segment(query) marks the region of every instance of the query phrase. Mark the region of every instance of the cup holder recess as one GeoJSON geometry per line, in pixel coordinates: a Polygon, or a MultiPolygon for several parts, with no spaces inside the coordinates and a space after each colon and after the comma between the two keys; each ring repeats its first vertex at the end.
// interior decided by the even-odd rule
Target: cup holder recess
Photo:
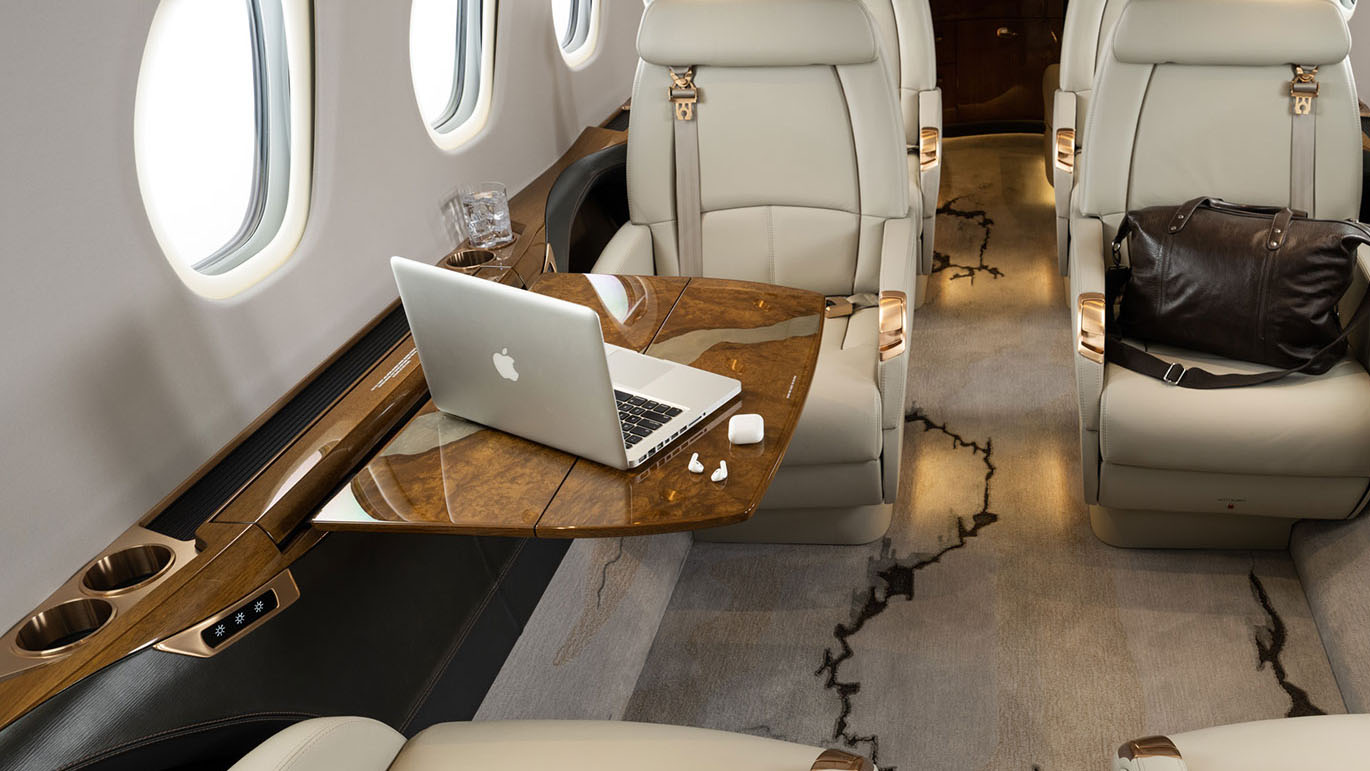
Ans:
{"type": "Polygon", "coordinates": [[[496,256],[494,252],[486,249],[468,248],[461,248],[448,255],[445,261],[447,267],[462,270],[469,270],[478,268],[495,260],[496,256]]]}
{"type": "Polygon", "coordinates": [[[112,596],[132,591],[150,582],[165,572],[174,561],[175,555],[169,547],[159,544],[144,544],[116,551],[97,560],[88,567],[82,579],[82,587],[90,593],[102,596],[112,596]]]}
{"type": "Polygon", "coordinates": [[[49,656],[64,652],[75,646],[108,623],[114,613],[114,606],[107,600],[84,598],[69,601],[39,612],[32,616],[20,627],[15,638],[15,645],[21,652],[32,655],[49,656]]]}

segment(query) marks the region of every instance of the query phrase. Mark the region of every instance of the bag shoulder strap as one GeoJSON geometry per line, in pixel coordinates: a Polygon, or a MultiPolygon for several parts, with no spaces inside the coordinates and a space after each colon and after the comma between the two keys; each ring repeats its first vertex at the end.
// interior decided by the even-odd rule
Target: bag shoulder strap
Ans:
{"type": "Polygon", "coordinates": [[[1179,363],[1167,361],[1127,343],[1120,337],[1110,334],[1106,340],[1105,351],[1107,361],[1130,370],[1180,387],[1205,390],[1249,386],[1272,382],[1305,370],[1321,357],[1345,340],[1370,317],[1370,291],[1366,291],[1350,321],[1337,338],[1300,365],[1287,369],[1248,374],[1215,374],[1198,367],[1185,367],[1179,363]]]}
{"type": "Polygon", "coordinates": [[[702,261],[701,202],[697,110],[699,92],[694,83],[694,66],[689,66],[678,72],[676,68],[669,68],[672,83],[668,90],[669,101],[674,105],[674,142],[677,247],[679,274],[685,276],[701,276],[703,270],[702,261]]]}

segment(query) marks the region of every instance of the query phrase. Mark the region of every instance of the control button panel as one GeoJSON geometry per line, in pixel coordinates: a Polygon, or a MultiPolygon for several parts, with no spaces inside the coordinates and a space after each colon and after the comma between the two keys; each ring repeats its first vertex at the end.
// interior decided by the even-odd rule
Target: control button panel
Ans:
{"type": "Polygon", "coordinates": [[[227,614],[201,631],[201,638],[210,649],[216,648],[230,639],[237,633],[275,610],[279,605],[279,598],[274,590],[267,590],[227,614]]]}
{"type": "Polygon", "coordinates": [[[235,602],[229,608],[155,644],[156,648],[165,652],[202,658],[213,656],[242,639],[296,602],[300,596],[300,590],[288,569],[278,574],[235,602]]]}

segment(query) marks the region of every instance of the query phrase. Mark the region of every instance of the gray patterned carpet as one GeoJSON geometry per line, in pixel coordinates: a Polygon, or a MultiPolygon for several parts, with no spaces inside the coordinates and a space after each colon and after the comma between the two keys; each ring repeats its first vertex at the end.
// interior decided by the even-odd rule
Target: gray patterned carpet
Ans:
{"type": "MultiPolygon", "coordinates": [[[[1051,190],[1043,178],[1040,136],[1012,135],[947,141],[936,265],[926,305],[915,313],[904,475],[894,524],[884,542],[858,547],[693,544],[663,612],[635,605],[641,618],[626,627],[657,629],[630,696],[622,708],[595,705],[595,714],[739,731],[855,750],[874,757],[882,769],[1107,769],[1113,750],[1123,739],[1255,719],[1343,710],[1343,704],[1292,562],[1286,553],[1127,551],[1110,548],[1092,537],[1079,487],[1074,388],[1064,292],[1055,262],[1051,190]]],[[[558,678],[593,683],[596,665],[511,658],[506,671],[539,666],[538,685],[525,683],[512,701],[496,687],[500,716],[575,717],[590,709],[571,699],[542,699],[558,678]]],[[[535,617],[525,636],[565,637],[535,617]]],[[[544,605],[584,604],[583,599],[544,599],[544,605]]],[[[594,645],[623,645],[607,632],[594,645]]]]}

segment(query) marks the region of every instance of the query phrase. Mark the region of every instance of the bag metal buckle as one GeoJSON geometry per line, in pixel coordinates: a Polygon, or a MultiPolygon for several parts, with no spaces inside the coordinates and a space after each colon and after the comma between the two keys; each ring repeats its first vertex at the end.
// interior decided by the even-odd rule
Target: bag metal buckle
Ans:
{"type": "Polygon", "coordinates": [[[668,70],[672,79],[672,84],[668,89],[668,99],[674,106],[676,120],[689,121],[694,119],[695,105],[698,101],[699,93],[693,82],[694,72],[694,66],[685,69],[684,73],[678,73],[673,69],[668,70]]]}
{"type": "Polygon", "coordinates": [[[1185,367],[1177,363],[1171,363],[1169,367],[1162,377],[1163,381],[1173,386],[1179,385],[1186,371],[1185,367]],[[1178,373],[1172,379],[1170,375],[1178,369],[1178,373]]]}
{"type": "Polygon", "coordinates": [[[1293,109],[1295,115],[1308,115],[1312,114],[1313,100],[1319,95],[1320,87],[1316,80],[1318,67],[1305,68],[1301,66],[1295,66],[1295,76],[1290,85],[1290,94],[1293,99],[1293,109]]]}

